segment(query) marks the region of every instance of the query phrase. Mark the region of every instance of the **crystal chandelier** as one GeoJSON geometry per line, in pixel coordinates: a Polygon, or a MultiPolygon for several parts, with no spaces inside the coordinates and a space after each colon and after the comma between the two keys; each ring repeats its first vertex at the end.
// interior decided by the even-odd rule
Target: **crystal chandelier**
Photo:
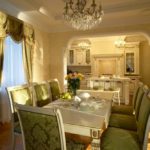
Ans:
{"type": "Polygon", "coordinates": [[[65,20],[74,28],[80,30],[87,30],[92,28],[97,25],[102,21],[102,17],[104,13],[103,12],[102,7],[101,5],[97,6],[97,3],[96,5],[95,0],[93,0],[91,6],[87,8],[86,3],[87,5],[87,0],[66,0],[66,6],[65,6],[63,15],[65,20]]]}

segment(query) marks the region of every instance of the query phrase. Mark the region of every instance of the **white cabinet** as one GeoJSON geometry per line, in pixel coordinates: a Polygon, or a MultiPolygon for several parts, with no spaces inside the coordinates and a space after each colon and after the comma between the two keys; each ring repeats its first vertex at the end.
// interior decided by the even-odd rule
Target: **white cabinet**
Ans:
{"type": "Polygon", "coordinates": [[[78,65],[85,65],[85,60],[86,58],[85,54],[85,50],[80,49],[76,49],[75,54],[75,64],[78,65]]]}
{"type": "Polygon", "coordinates": [[[69,65],[73,65],[74,63],[74,50],[72,49],[68,51],[67,64],[69,65]]]}
{"type": "Polygon", "coordinates": [[[131,43],[127,43],[125,46],[125,50],[124,52],[125,56],[124,54],[125,58],[125,75],[132,74],[139,74],[139,42],[133,42],[131,43]]]}
{"type": "Polygon", "coordinates": [[[68,58],[67,65],[74,65],[78,66],[83,65],[90,65],[91,62],[90,57],[90,49],[86,48],[88,49],[74,48],[76,49],[70,49],[68,52],[68,58]]]}
{"type": "Polygon", "coordinates": [[[126,76],[129,77],[131,79],[129,83],[129,91],[130,95],[133,95],[136,88],[137,87],[140,80],[140,76],[126,76]]]}

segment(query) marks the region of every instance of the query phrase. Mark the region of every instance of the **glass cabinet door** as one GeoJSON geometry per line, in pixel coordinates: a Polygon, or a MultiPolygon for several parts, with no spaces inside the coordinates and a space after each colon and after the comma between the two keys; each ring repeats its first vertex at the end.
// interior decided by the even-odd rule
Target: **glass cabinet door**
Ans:
{"type": "Polygon", "coordinates": [[[138,75],[139,73],[139,42],[132,42],[125,45],[124,53],[125,55],[124,54],[125,62],[125,70],[124,68],[125,74],[132,74],[136,75],[134,74],[138,75]]]}
{"type": "Polygon", "coordinates": [[[126,55],[126,73],[134,73],[135,71],[135,53],[133,52],[127,52],[126,55]]]}
{"type": "Polygon", "coordinates": [[[76,49],[76,57],[75,55],[76,59],[75,62],[76,60],[76,65],[84,65],[85,63],[85,51],[81,49],[76,49]]]}
{"type": "Polygon", "coordinates": [[[74,50],[69,50],[69,64],[74,64],[74,50]]]}
{"type": "Polygon", "coordinates": [[[90,64],[90,49],[87,49],[86,52],[86,64],[90,64]]]}

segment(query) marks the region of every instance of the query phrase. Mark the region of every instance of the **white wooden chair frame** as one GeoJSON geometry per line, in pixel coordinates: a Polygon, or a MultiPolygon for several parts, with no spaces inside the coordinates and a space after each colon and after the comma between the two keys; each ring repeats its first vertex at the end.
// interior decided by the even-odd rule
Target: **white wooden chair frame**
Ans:
{"type": "Polygon", "coordinates": [[[23,142],[23,146],[24,150],[26,150],[25,142],[25,138],[24,134],[23,127],[21,120],[21,118],[19,114],[19,111],[17,110],[22,110],[26,111],[33,112],[45,115],[52,115],[57,117],[58,124],[60,136],[61,142],[61,150],[66,150],[66,142],[64,129],[62,117],[60,112],[59,109],[50,108],[48,109],[36,107],[28,106],[23,105],[15,104],[15,109],[16,107],[17,111],[18,114],[21,127],[23,142]]]}
{"type": "MultiPolygon", "coordinates": [[[[31,91],[32,89],[32,87],[27,84],[22,85],[18,86],[6,87],[6,89],[9,99],[10,106],[11,112],[11,130],[12,140],[12,144],[11,145],[13,146],[11,146],[13,150],[15,150],[16,138],[17,135],[21,135],[20,134],[14,131],[15,126],[14,123],[14,117],[15,109],[14,102],[12,98],[11,93],[13,91],[20,90],[26,88],[28,88],[31,93],[31,96],[31,97],[33,101],[33,97],[32,96],[33,96],[31,91]]],[[[33,103],[34,105],[34,102],[33,103]]]]}

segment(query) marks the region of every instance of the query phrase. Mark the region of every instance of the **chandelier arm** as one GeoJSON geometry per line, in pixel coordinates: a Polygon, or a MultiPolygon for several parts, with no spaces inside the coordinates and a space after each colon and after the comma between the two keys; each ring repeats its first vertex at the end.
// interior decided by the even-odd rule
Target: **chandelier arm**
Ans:
{"type": "Polygon", "coordinates": [[[91,9],[90,7],[88,12],[90,15],[94,15],[95,11],[96,13],[96,8],[97,6],[95,2],[95,0],[93,0],[91,5],[91,9]]]}
{"type": "Polygon", "coordinates": [[[78,0],[76,4],[78,11],[80,8],[80,0],[78,0]]]}
{"type": "Polygon", "coordinates": [[[74,1],[70,0],[69,4],[71,9],[73,9],[73,6],[72,8],[73,4],[73,2],[74,1]]]}
{"type": "Polygon", "coordinates": [[[95,0],[93,0],[92,5],[91,3],[91,7],[93,7],[95,9],[97,5],[96,6],[95,0]]]}
{"type": "Polygon", "coordinates": [[[85,7],[86,5],[86,0],[81,0],[82,5],[85,7]]]}
{"type": "Polygon", "coordinates": [[[65,11],[64,13],[65,15],[69,13],[68,12],[69,6],[67,5],[69,5],[67,1],[66,3],[66,6],[64,7],[65,11]]]}

